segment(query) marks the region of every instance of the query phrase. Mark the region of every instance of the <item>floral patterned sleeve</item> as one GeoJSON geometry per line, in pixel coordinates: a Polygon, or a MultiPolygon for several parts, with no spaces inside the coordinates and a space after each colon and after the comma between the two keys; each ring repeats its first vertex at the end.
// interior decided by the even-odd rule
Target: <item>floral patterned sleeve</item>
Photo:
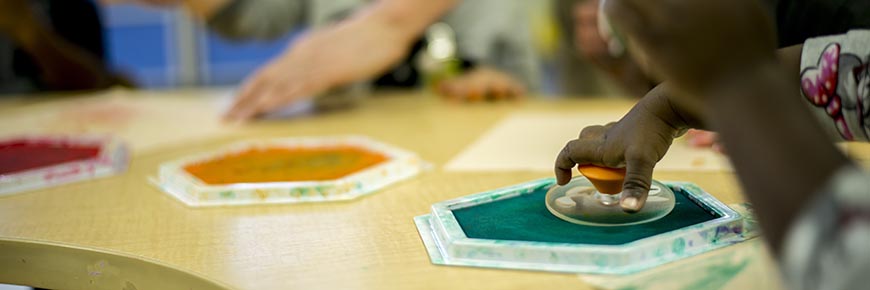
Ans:
{"type": "Polygon", "coordinates": [[[785,279],[791,289],[868,289],[867,277],[870,273],[870,216],[870,175],[854,166],[850,165],[841,169],[831,177],[828,183],[806,207],[792,225],[787,234],[781,257],[781,269],[785,279]]]}
{"type": "Polygon", "coordinates": [[[831,136],[846,141],[870,141],[870,63],[870,30],[854,30],[845,34],[815,38],[804,41],[801,63],[801,91],[816,116],[820,118],[831,136]]]}

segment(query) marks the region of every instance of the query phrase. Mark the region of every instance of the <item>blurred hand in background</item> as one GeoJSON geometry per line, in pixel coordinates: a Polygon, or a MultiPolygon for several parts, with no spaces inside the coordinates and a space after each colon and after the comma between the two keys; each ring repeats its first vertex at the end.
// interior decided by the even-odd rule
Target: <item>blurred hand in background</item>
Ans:
{"type": "Polygon", "coordinates": [[[519,81],[509,74],[489,67],[481,66],[472,69],[458,76],[448,79],[442,81],[436,89],[438,93],[447,99],[461,101],[501,100],[521,98],[525,93],[526,88],[522,81],[519,81]]]}
{"type": "Polygon", "coordinates": [[[573,40],[579,54],[615,81],[630,94],[636,97],[641,97],[654,87],[656,83],[644,73],[640,66],[625,53],[623,49],[614,49],[609,47],[610,35],[602,35],[599,16],[599,0],[583,0],[575,3],[572,13],[574,28],[573,40]]]}

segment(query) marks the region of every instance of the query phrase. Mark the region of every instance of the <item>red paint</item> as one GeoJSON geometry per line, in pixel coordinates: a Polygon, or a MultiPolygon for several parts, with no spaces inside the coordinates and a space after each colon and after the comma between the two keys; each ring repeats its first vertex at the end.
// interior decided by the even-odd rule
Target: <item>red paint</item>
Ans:
{"type": "Polygon", "coordinates": [[[13,140],[0,143],[0,175],[14,173],[58,164],[95,158],[99,155],[101,148],[97,145],[71,144],[66,142],[50,141],[28,140],[13,140]]]}

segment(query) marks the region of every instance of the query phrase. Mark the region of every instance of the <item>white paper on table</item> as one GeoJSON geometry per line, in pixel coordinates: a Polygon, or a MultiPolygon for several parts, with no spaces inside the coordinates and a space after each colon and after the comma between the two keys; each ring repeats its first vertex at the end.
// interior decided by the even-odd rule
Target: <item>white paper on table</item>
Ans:
{"type": "MultiPolygon", "coordinates": [[[[310,98],[302,98],[302,101],[297,102],[290,105],[281,106],[266,113],[258,118],[264,120],[280,120],[291,119],[311,115],[315,109],[314,101],[310,98]]],[[[231,92],[219,96],[216,106],[219,115],[222,115],[230,109],[235,100],[237,92],[231,92]]]]}
{"type": "Polygon", "coordinates": [[[11,112],[3,118],[7,121],[0,124],[0,135],[11,136],[24,134],[99,135],[107,134],[115,136],[126,142],[134,154],[150,151],[152,149],[217,135],[229,130],[220,119],[220,113],[215,103],[216,99],[208,96],[186,97],[164,97],[158,93],[128,93],[124,91],[111,91],[84,98],[51,101],[40,103],[11,112]],[[130,97],[134,94],[144,95],[137,97],[130,97]]]}
{"type": "MultiPolygon", "coordinates": [[[[552,171],[555,159],[561,149],[567,142],[576,138],[584,127],[592,125],[601,125],[619,120],[626,112],[622,111],[601,111],[592,113],[576,114],[528,113],[516,113],[504,119],[466,148],[445,165],[444,169],[450,171],[552,171]]],[[[726,157],[708,148],[692,148],[682,139],[676,139],[664,158],[656,166],[656,170],[673,171],[701,170],[706,171],[728,171],[732,169],[726,157]]]]}
{"type": "MultiPolygon", "coordinates": [[[[142,154],[158,148],[229,134],[238,130],[239,126],[225,123],[221,118],[234,99],[234,92],[226,90],[185,91],[136,91],[114,90],[94,94],[94,96],[70,99],[59,99],[35,104],[10,111],[6,111],[0,120],[0,136],[39,135],[99,135],[108,134],[118,137],[130,146],[133,154],[142,154]]],[[[286,119],[309,114],[312,106],[309,101],[282,108],[264,117],[271,119],[286,119]]]]}

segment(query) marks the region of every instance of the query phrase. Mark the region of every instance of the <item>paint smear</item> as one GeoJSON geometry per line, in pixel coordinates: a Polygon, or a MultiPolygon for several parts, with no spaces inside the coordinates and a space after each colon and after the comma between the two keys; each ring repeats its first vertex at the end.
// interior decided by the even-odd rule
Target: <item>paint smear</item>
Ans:
{"type": "Polygon", "coordinates": [[[0,143],[0,175],[13,173],[76,161],[80,161],[95,158],[100,154],[101,148],[98,146],[79,144],[74,144],[51,141],[47,141],[27,140],[21,139],[7,141],[0,143]]]}
{"type": "Polygon", "coordinates": [[[725,289],[784,289],[775,265],[774,261],[765,248],[761,239],[755,239],[739,244],[667,264],[638,273],[627,275],[580,275],[581,279],[597,289],[642,290],[672,289],[681,290],[708,289],[712,290],[725,289]]]}
{"type": "Polygon", "coordinates": [[[303,148],[255,148],[227,155],[223,157],[185,166],[185,170],[205,183],[214,185],[238,183],[285,182],[296,181],[317,181],[337,179],[371,166],[378,164],[388,159],[386,156],[357,147],[347,146],[337,146],[333,147],[303,148]]]}
{"type": "Polygon", "coordinates": [[[83,129],[90,127],[101,126],[115,129],[119,129],[128,125],[131,121],[135,119],[140,112],[136,107],[123,103],[118,100],[108,100],[110,101],[92,102],[84,102],[64,109],[56,114],[57,118],[53,123],[60,127],[70,128],[73,127],[83,129]]]}

